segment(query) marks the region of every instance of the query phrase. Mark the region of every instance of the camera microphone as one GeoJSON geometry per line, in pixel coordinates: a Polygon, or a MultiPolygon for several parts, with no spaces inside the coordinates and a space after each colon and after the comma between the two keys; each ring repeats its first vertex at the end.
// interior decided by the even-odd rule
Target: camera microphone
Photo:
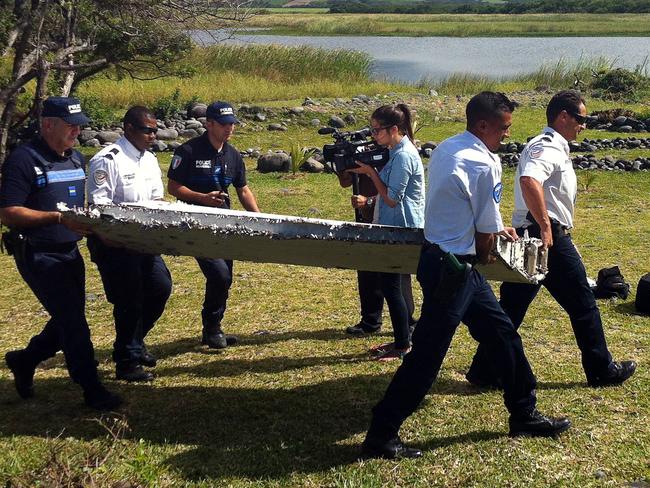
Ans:
{"type": "Polygon", "coordinates": [[[318,134],[323,135],[331,134],[337,131],[335,129],[331,127],[320,127],[322,128],[318,129],[318,134]]]}

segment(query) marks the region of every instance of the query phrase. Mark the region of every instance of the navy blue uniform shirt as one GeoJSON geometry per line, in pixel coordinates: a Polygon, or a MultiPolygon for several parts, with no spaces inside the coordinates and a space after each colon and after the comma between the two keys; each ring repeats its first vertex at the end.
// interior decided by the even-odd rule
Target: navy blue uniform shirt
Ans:
{"type": "MultiPolygon", "coordinates": [[[[71,149],[62,156],[52,151],[40,137],[33,141],[17,147],[10,155],[2,167],[2,180],[0,186],[0,208],[18,206],[43,211],[56,211],[58,202],[64,202],[70,207],[82,207],[84,203],[85,185],[84,158],[78,151],[71,149]]],[[[34,228],[18,229],[29,239],[30,243],[38,245],[57,244],[78,241],[82,237],[60,224],[54,224],[34,228]]]]}
{"type": "MultiPolygon", "coordinates": [[[[238,151],[232,146],[226,142],[218,153],[210,142],[207,133],[188,141],[177,148],[171,162],[168,172],[168,177],[193,191],[204,193],[215,191],[228,192],[228,187],[232,184],[236,189],[246,186],[246,172],[244,163],[238,151]]],[[[226,198],[221,208],[230,208],[230,199],[226,198]]]]}

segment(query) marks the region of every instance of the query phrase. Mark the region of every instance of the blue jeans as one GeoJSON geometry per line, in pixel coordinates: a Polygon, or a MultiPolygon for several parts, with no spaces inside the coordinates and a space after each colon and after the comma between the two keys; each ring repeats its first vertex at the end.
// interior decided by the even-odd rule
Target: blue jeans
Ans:
{"type": "Polygon", "coordinates": [[[35,248],[26,243],[24,253],[18,253],[15,257],[17,267],[22,277],[51,317],[42,331],[31,339],[26,349],[27,357],[35,365],[53,356],[61,349],[64,354],[67,368],[72,379],[83,387],[91,387],[99,381],[94,356],[89,327],[85,317],[85,266],[76,244],[54,245],[51,249],[35,248]]]}
{"type": "Polygon", "coordinates": [[[430,389],[437,376],[454,334],[461,320],[466,323],[472,336],[479,342],[488,346],[491,360],[504,379],[504,402],[510,413],[518,414],[532,410],[536,403],[535,389],[536,381],[524,352],[521,340],[512,323],[499,305],[489,285],[480,273],[474,269],[449,303],[442,303],[435,298],[434,291],[440,278],[443,253],[435,246],[424,246],[421,252],[417,275],[423,291],[422,312],[412,338],[412,349],[396,372],[383,398],[373,409],[373,417],[368,436],[377,438],[388,439],[396,435],[404,420],[413,413],[430,389]]]}

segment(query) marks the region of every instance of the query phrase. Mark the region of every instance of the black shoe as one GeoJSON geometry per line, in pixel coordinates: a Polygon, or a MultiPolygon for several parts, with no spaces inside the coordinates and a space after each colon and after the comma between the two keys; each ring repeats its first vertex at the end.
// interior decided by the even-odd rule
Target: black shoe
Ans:
{"type": "Polygon", "coordinates": [[[208,330],[204,329],[202,335],[202,344],[207,346],[212,349],[223,349],[228,346],[232,346],[238,342],[238,338],[233,335],[226,335],[220,328],[215,330],[208,330]]]}
{"type": "Polygon", "coordinates": [[[571,424],[570,420],[566,418],[555,418],[547,417],[537,410],[535,408],[532,412],[521,415],[511,415],[509,419],[509,424],[510,430],[509,435],[513,437],[519,436],[540,437],[552,437],[556,436],[570,428],[571,424]]]}
{"type": "Polygon", "coordinates": [[[606,375],[593,377],[588,379],[588,385],[592,387],[600,387],[621,384],[633,375],[637,366],[635,361],[622,361],[620,362],[613,362],[609,370],[606,375]]]}
{"type": "Polygon", "coordinates": [[[142,366],[138,363],[129,362],[129,363],[116,365],[116,378],[130,382],[144,382],[151,381],[155,378],[153,374],[144,370],[142,366]]]}
{"type": "Polygon", "coordinates": [[[366,437],[362,445],[360,458],[365,459],[376,458],[393,459],[416,458],[422,457],[422,452],[417,449],[408,447],[403,444],[398,436],[386,441],[379,441],[366,437]]]}
{"type": "Polygon", "coordinates": [[[8,351],[5,356],[5,361],[8,367],[11,371],[14,377],[14,382],[16,390],[21,398],[26,399],[34,396],[34,386],[33,379],[35,371],[35,366],[25,359],[25,350],[8,351]]]}
{"type": "Polygon", "coordinates": [[[363,322],[359,322],[357,325],[350,326],[345,329],[346,333],[351,335],[358,336],[375,333],[379,332],[381,328],[381,324],[373,327],[368,325],[363,322]]]}
{"type": "Polygon", "coordinates": [[[157,364],[157,358],[151,354],[149,352],[146,347],[143,344],[142,353],[139,359],[139,363],[143,366],[151,367],[155,367],[157,364]]]}
{"type": "Polygon", "coordinates": [[[485,377],[480,376],[470,369],[465,376],[468,382],[474,386],[479,388],[486,389],[491,389],[498,390],[503,389],[502,383],[499,378],[489,379],[485,377]]]}
{"type": "Polygon", "coordinates": [[[123,400],[119,395],[112,393],[106,389],[103,385],[99,384],[91,388],[84,389],[84,393],[83,393],[85,404],[94,409],[102,411],[108,411],[113,410],[120,406],[123,402],[123,400]]]}

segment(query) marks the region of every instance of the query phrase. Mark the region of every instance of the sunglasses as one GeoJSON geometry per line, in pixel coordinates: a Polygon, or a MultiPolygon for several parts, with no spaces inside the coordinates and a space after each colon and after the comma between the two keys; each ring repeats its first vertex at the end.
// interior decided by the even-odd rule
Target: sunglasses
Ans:
{"type": "Polygon", "coordinates": [[[374,136],[375,135],[377,135],[380,131],[385,129],[389,129],[393,125],[389,126],[373,127],[370,128],[370,134],[374,136]]]}
{"type": "Polygon", "coordinates": [[[147,134],[155,134],[158,132],[158,128],[154,127],[140,126],[134,126],[135,129],[142,133],[147,134]]]}
{"type": "Polygon", "coordinates": [[[567,112],[570,116],[574,118],[574,120],[580,124],[584,124],[587,120],[587,116],[584,116],[577,113],[571,112],[567,112]]]}

